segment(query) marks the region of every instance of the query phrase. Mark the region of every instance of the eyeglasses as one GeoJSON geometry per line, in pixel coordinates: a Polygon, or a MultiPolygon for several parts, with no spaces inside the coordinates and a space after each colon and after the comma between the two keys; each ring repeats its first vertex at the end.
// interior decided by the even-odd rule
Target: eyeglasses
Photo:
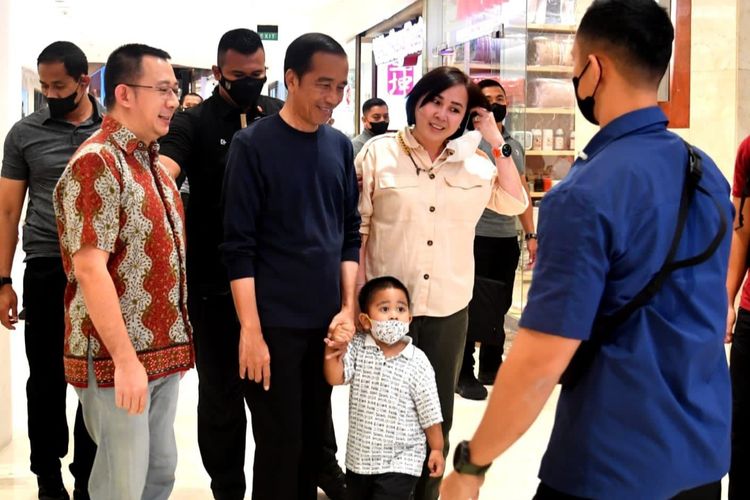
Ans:
{"type": "Polygon", "coordinates": [[[147,85],[133,84],[125,83],[124,85],[131,87],[150,89],[156,91],[160,96],[166,100],[170,97],[170,94],[175,96],[179,100],[183,91],[179,87],[159,86],[151,86],[147,85]]]}

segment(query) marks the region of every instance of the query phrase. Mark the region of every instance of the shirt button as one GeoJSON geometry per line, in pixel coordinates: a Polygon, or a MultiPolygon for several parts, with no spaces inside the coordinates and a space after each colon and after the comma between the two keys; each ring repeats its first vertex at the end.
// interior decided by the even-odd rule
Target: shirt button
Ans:
{"type": "Polygon", "coordinates": [[[426,280],[430,279],[429,278],[429,274],[426,274],[422,277],[426,280]]]}
{"type": "Polygon", "coordinates": [[[429,174],[429,178],[431,179],[435,179],[435,174],[431,174],[433,173],[429,174]]]}
{"type": "Polygon", "coordinates": [[[429,211],[431,212],[435,212],[436,208],[434,206],[430,206],[432,207],[429,207],[429,211]]]}
{"type": "Polygon", "coordinates": [[[428,246],[432,246],[433,245],[433,241],[432,240],[428,240],[427,243],[428,246]]]}

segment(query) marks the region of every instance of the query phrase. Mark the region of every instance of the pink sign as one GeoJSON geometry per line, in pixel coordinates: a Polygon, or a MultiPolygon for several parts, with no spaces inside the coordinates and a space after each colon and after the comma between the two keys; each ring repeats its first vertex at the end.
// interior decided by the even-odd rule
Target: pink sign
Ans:
{"type": "Polygon", "coordinates": [[[388,65],[387,70],[387,76],[388,94],[394,96],[405,96],[411,91],[414,86],[415,82],[414,66],[402,66],[388,65]]]}

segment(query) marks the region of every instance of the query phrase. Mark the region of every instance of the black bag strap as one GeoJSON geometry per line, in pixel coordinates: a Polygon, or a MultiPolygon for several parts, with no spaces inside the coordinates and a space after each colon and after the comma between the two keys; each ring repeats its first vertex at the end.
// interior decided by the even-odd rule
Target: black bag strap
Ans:
{"type": "Polygon", "coordinates": [[[709,259],[718,249],[727,230],[728,223],[726,215],[719,202],[707,191],[699,185],[703,173],[702,168],[702,160],[689,143],[683,141],[688,151],[688,163],[687,172],[683,186],[679,209],[677,226],[665,261],[661,268],[641,291],[628,303],[611,315],[598,317],[595,322],[592,332],[592,341],[598,333],[598,341],[603,341],[605,336],[611,335],[615,327],[625,322],[631,314],[651,300],[659,291],[670,274],[678,269],[697,265],[709,259]],[[704,251],[695,256],[678,261],[674,261],[687,220],[690,202],[696,191],[709,197],[718,211],[720,218],[720,226],[718,232],[704,251]]]}

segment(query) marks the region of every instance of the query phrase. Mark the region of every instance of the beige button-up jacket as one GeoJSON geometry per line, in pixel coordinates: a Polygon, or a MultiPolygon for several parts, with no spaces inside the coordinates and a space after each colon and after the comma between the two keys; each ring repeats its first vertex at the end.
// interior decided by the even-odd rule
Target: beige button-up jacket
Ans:
{"type": "MultiPolygon", "coordinates": [[[[412,135],[409,128],[378,136],[368,142],[355,160],[357,171],[362,173],[363,184],[359,207],[362,219],[361,234],[367,238],[365,252],[366,274],[367,280],[388,274],[402,281],[410,290],[413,316],[446,317],[466,307],[471,299],[474,280],[473,244],[476,225],[485,207],[504,215],[515,215],[523,212],[528,203],[524,190],[524,200],[520,201],[503,190],[497,181],[497,168],[477,149],[480,139],[479,132],[472,132],[449,142],[442,155],[432,162],[427,152],[412,135]]],[[[506,160],[508,169],[516,169],[511,160],[506,160]]]]}

